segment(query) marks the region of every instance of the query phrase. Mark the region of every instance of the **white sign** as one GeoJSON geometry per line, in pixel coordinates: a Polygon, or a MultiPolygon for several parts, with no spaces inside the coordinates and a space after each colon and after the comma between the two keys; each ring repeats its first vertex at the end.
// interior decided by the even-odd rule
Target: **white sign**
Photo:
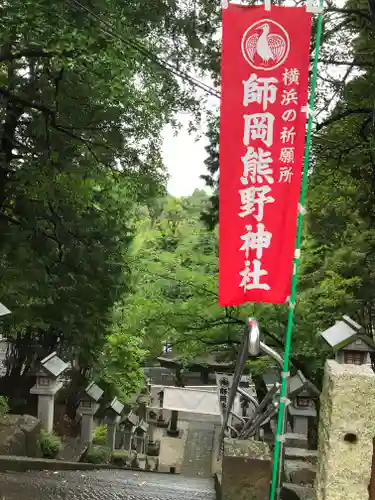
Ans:
{"type": "Polygon", "coordinates": [[[169,387],[164,387],[164,393],[163,408],[167,410],[171,410],[201,414],[207,415],[220,416],[221,412],[220,411],[219,402],[216,393],[211,391],[204,391],[202,388],[198,389],[185,388],[169,387]]]}

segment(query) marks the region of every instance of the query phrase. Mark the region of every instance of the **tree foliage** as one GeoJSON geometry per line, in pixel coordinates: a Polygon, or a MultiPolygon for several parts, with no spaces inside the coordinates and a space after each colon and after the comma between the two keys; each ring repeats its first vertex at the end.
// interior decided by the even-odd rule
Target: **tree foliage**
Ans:
{"type": "Polygon", "coordinates": [[[126,395],[139,378],[136,366],[142,354],[136,337],[128,337],[116,318],[116,309],[128,292],[130,280],[130,245],[136,230],[140,206],[152,205],[154,198],[164,193],[166,176],[161,159],[161,131],[164,125],[175,121],[175,112],[188,110],[199,117],[199,104],[192,95],[190,78],[182,78],[159,62],[159,55],[186,72],[194,64],[206,65],[203,49],[215,31],[209,20],[215,13],[208,2],[198,12],[190,5],[159,0],[150,5],[140,0],[128,3],[122,1],[30,0],[18,0],[1,6],[0,93],[0,259],[2,300],[13,312],[2,324],[2,332],[11,339],[6,375],[13,380],[7,387],[22,387],[18,379],[27,375],[39,359],[55,349],[64,357],[75,362],[83,378],[90,376],[99,359],[108,359],[101,375],[109,382],[115,380],[114,372],[121,374],[120,391],[126,395]],[[124,375],[125,364],[130,370],[128,377],[124,375]]]}

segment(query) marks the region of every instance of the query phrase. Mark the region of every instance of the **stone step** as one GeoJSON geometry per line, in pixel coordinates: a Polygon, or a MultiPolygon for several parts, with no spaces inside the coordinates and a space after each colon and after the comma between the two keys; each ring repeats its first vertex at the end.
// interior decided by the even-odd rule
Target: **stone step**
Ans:
{"type": "Polygon", "coordinates": [[[288,483],[284,483],[282,486],[281,495],[281,500],[316,500],[315,491],[313,487],[306,487],[288,483]]]}
{"type": "Polygon", "coordinates": [[[285,447],[285,458],[288,459],[301,460],[310,462],[314,464],[316,464],[317,458],[317,451],[315,450],[310,450],[302,448],[289,447],[285,447]]]}

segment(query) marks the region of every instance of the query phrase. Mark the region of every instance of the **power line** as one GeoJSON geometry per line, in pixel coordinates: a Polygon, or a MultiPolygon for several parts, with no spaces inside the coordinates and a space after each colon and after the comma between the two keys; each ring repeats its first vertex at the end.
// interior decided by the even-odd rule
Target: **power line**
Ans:
{"type": "Polygon", "coordinates": [[[67,0],[72,4],[74,4],[94,18],[107,28],[106,30],[101,29],[102,31],[115,38],[121,41],[126,45],[136,50],[150,60],[171,73],[191,83],[205,92],[219,98],[221,94],[211,87],[198,80],[191,75],[179,69],[165,60],[159,57],[140,44],[140,43],[120,35],[114,26],[110,23],[104,20],[85,6],[81,4],[78,0],[67,0]]]}

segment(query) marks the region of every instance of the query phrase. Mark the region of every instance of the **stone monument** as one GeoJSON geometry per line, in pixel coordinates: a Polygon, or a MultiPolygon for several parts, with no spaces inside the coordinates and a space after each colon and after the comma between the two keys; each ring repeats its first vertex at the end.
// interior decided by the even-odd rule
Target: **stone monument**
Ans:
{"type": "Polygon", "coordinates": [[[53,428],[54,412],[54,403],[55,395],[61,388],[63,384],[59,377],[66,371],[69,366],[69,364],[60,359],[55,352],[54,352],[41,361],[39,370],[37,372],[37,383],[31,388],[30,393],[38,395],[38,417],[41,421],[43,426],[48,432],[52,432],[53,428]]]}

